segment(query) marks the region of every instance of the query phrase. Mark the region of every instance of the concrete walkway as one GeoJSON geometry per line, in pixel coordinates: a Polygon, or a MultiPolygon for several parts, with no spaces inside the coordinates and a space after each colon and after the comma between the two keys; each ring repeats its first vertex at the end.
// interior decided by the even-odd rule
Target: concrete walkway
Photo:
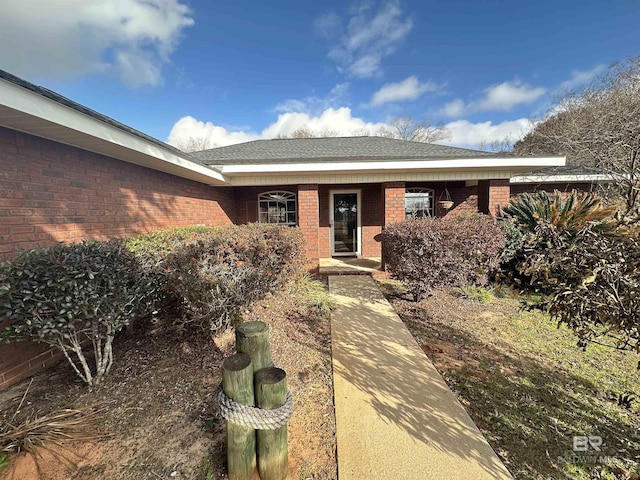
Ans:
{"type": "Polygon", "coordinates": [[[330,291],[338,306],[332,313],[332,345],[337,438],[338,480],[425,480],[434,479],[451,480],[512,479],[509,473],[413,338],[370,277],[362,276],[329,276],[330,291]]]}

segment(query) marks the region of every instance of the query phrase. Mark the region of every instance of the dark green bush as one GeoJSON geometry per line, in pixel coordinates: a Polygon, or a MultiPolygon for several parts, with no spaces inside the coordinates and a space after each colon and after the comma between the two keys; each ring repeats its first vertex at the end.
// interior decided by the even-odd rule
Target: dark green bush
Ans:
{"type": "Polygon", "coordinates": [[[426,297],[432,288],[449,285],[461,287],[472,284],[479,285],[487,284],[489,271],[498,265],[498,257],[505,243],[504,235],[493,218],[482,215],[470,215],[466,216],[449,216],[442,218],[410,219],[388,226],[383,233],[383,254],[386,267],[392,278],[400,280],[417,301],[426,297]]]}
{"type": "Polygon", "coordinates": [[[108,372],[113,362],[112,343],[117,332],[137,316],[146,311],[148,298],[154,288],[148,277],[142,272],[136,259],[118,239],[106,242],[87,241],[82,243],[64,244],[23,252],[17,259],[0,265],[0,316],[8,319],[11,323],[4,332],[5,339],[31,339],[48,344],[61,350],[78,375],[89,385],[97,385],[108,372]],[[81,345],[92,345],[95,361],[93,372],[81,345]]]}
{"type": "Polygon", "coordinates": [[[207,325],[214,333],[225,330],[231,324],[239,319],[242,310],[267,294],[281,288],[295,276],[300,274],[305,261],[302,235],[299,230],[286,227],[256,224],[223,228],[185,243],[167,256],[163,263],[167,288],[177,295],[183,315],[182,323],[196,322],[203,326],[207,325]]]}
{"type": "Polygon", "coordinates": [[[554,318],[570,327],[578,337],[580,346],[585,347],[589,342],[601,337],[607,337],[616,348],[640,352],[640,244],[636,238],[628,237],[615,232],[605,233],[586,228],[575,234],[549,229],[540,233],[544,241],[525,248],[521,261],[517,265],[517,270],[528,278],[532,286],[546,294],[537,306],[547,309],[554,318]]]}
{"type": "Polygon", "coordinates": [[[505,245],[500,255],[499,260],[501,265],[507,264],[523,249],[526,239],[531,233],[523,231],[513,219],[503,218],[498,220],[498,224],[502,231],[505,238],[505,245]]]}

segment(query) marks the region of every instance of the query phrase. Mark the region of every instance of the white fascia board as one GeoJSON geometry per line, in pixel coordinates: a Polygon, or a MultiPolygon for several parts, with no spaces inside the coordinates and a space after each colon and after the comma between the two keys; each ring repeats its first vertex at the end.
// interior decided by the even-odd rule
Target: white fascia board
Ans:
{"type": "Polygon", "coordinates": [[[510,179],[510,184],[548,183],[579,183],[602,182],[612,182],[616,180],[614,176],[605,174],[594,174],[590,175],[539,175],[515,176],[510,179]]]}
{"type": "Polygon", "coordinates": [[[565,165],[565,157],[553,157],[537,158],[525,157],[521,158],[511,157],[483,158],[466,159],[393,161],[363,162],[313,163],[252,164],[226,165],[222,167],[222,174],[230,177],[260,174],[286,174],[342,172],[352,172],[356,173],[390,171],[406,171],[462,169],[468,170],[485,169],[508,169],[512,171],[527,171],[531,169],[565,165]]]}
{"type": "MultiPolygon", "coordinates": [[[[120,146],[151,158],[154,166],[157,170],[164,171],[161,164],[165,162],[172,165],[171,171],[175,174],[175,167],[189,171],[187,178],[200,177],[203,183],[216,184],[228,184],[227,180],[222,174],[183,157],[168,149],[163,148],[159,145],[105,123],[29,90],[14,84],[4,79],[0,79],[0,104],[33,117],[64,127],[99,140],[120,146]]],[[[136,163],[122,155],[117,159],[131,163],[136,163]]],[[[58,140],[54,136],[46,138],[71,145],[70,143],[58,140]]],[[[29,133],[29,131],[21,128],[22,132],[29,133]]]]}

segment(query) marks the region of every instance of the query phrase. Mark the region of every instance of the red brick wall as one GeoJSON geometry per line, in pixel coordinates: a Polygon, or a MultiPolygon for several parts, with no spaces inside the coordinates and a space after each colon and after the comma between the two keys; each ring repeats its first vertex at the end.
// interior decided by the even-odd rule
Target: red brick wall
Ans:
{"type": "Polygon", "coordinates": [[[293,193],[298,195],[298,185],[274,185],[276,186],[246,187],[234,187],[234,195],[236,206],[235,212],[236,214],[235,219],[236,223],[241,224],[254,222],[258,221],[258,198],[260,194],[272,191],[284,191],[293,193]]]}
{"type": "Polygon", "coordinates": [[[395,223],[401,221],[405,218],[405,182],[388,182],[382,184],[382,189],[384,193],[384,225],[395,223]]]}
{"type": "Polygon", "coordinates": [[[510,188],[509,179],[497,179],[493,180],[482,180],[478,182],[478,208],[480,212],[495,216],[500,215],[500,208],[508,204],[510,196],[510,188]]]}
{"type": "Polygon", "coordinates": [[[298,225],[302,232],[306,242],[306,248],[307,258],[309,262],[313,267],[317,266],[319,258],[318,242],[319,226],[319,206],[318,185],[298,185],[298,225]]]}
{"type": "MultiPolygon", "coordinates": [[[[233,189],[225,187],[216,188],[50,141],[0,127],[0,260],[11,259],[24,249],[48,246],[60,241],[66,242],[87,239],[99,239],[179,226],[198,224],[215,225],[231,224],[235,217],[233,189]]],[[[41,345],[28,342],[21,342],[16,345],[0,345],[0,390],[58,360],[60,356],[41,345]]]]}
{"type": "Polygon", "coordinates": [[[442,217],[446,215],[458,215],[466,213],[478,213],[478,205],[477,186],[466,187],[465,182],[461,182],[408,182],[405,188],[425,188],[434,190],[434,200],[436,204],[434,207],[434,213],[436,217],[442,217]],[[445,188],[449,193],[449,195],[454,204],[452,208],[448,210],[443,209],[437,205],[438,200],[446,198],[445,188]]]}
{"type": "Polygon", "coordinates": [[[234,198],[233,189],[226,187],[215,188],[168,174],[17,132],[0,127],[0,260],[11,259],[21,250],[51,245],[60,241],[66,242],[125,235],[160,229],[197,224],[216,225],[231,224],[234,218],[234,198]]]}

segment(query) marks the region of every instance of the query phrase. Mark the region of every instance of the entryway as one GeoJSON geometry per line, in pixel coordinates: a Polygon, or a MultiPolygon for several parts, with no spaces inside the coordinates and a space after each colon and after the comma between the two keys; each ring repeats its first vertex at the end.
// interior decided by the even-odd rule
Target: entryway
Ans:
{"type": "Polygon", "coordinates": [[[361,195],[360,190],[332,190],[330,193],[330,203],[331,251],[331,256],[361,256],[361,224],[360,199],[361,195]]]}

